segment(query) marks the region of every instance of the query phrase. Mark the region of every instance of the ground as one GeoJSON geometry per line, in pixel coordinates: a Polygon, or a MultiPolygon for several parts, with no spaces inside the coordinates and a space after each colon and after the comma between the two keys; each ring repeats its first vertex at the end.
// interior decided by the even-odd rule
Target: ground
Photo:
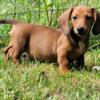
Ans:
{"type": "MultiPolygon", "coordinates": [[[[68,72],[64,75],[59,74],[57,64],[51,63],[42,63],[38,62],[34,63],[27,60],[22,59],[22,63],[20,64],[16,64],[16,65],[11,61],[7,61],[9,62],[5,63],[3,57],[2,51],[1,49],[0,60],[0,100],[41,100],[100,100],[100,71],[93,71],[88,69],[84,69],[80,71],[70,71],[68,72]]],[[[87,54],[89,54],[88,52],[87,54]]]]}

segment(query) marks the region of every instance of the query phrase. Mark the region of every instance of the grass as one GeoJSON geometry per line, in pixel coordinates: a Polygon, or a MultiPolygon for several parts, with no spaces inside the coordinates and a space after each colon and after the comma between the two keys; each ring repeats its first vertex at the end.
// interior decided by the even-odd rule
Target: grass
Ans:
{"type": "MultiPolygon", "coordinates": [[[[13,61],[8,61],[6,64],[4,61],[2,52],[4,47],[8,44],[9,39],[7,34],[10,29],[10,25],[0,25],[0,100],[100,100],[100,71],[91,71],[92,67],[96,65],[100,65],[100,49],[98,48],[94,50],[94,48],[99,47],[100,37],[100,35],[99,35],[95,37],[92,36],[90,40],[90,47],[88,52],[86,53],[85,58],[85,66],[86,64],[88,70],[84,69],[80,71],[74,71],[72,72],[70,71],[64,75],[59,74],[57,65],[53,63],[49,63],[31,62],[22,58],[22,63],[16,65],[11,62],[13,61]]],[[[77,5],[84,4],[97,9],[100,10],[100,1],[98,0],[61,0],[35,0],[35,2],[31,0],[6,0],[6,2],[3,1],[5,0],[0,0],[0,19],[9,18],[13,18],[27,22],[29,22],[48,25],[56,27],[58,26],[57,19],[59,15],[64,11],[59,9],[63,9],[71,7],[74,5],[77,5]],[[54,11],[47,11],[51,9],[54,9],[54,11]],[[16,5],[15,3],[14,1],[16,1],[16,5]]]]}
{"type": "Polygon", "coordinates": [[[90,69],[94,66],[100,65],[100,49],[96,49],[94,50],[88,51],[85,55],[85,65],[88,66],[88,70],[90,67],[90,69]]]}
{"type": "MultiPolygon", "coordinates": [[[[57,65],[53,63],[44,63],[36,62],[36,63],[28,61],[29,60],[22,59],[22,62],[23,63],[14,65],[11,60],[6,63],[4,61],[2,52],[1,52],[0,63],[0,100],[99,100],[100,98],[100,72],[96,72],[84,69],[81,71],[74,71],[72,72],[70,71],[64,75],[59,74],[57,65]]],[[[91,54],[95,53],[95,51],[93,52],[92,50],[91,54]]],[[[89,52],[87,52],[87,55],[89,55],[89,52]]],[[[97,62],[93,64],[97,64],[99,62],[97,62]]],[[[100,50],[98,51],[99,53],[100,51],[100,50]]],[[[98,54],[94,55],[97,56],[97,55],[98,54]]],[[[98,59],[100,60],[99,57],[98,59]]]]}

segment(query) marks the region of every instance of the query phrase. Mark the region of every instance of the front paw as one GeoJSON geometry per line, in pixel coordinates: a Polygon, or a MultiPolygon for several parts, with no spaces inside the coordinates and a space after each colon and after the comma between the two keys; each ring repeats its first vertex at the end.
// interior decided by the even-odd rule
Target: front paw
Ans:
{"type": "Polygon", "coordinates": [[[59,67],[59,71],[61,74],[65,74],[69,71],[67,66],[61,66],[59,67]]]}

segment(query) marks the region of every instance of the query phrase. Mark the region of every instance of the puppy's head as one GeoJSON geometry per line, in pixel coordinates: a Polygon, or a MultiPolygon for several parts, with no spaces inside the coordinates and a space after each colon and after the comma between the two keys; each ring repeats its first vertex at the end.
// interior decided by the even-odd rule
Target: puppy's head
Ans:
{"type": "Polygon", "coordinates": [[[70,32],[71,28],[77,36],[78,35],[80,37],[87,36],[89,34],[92,27],[94,24],[93,31],[95,35],[97,33],[100,32],[100,28],[99,27],[97,32],[97,27],[96,27],[98,23],[97,20],[97,15],[98,17],[96,10],[92,8],[90,8],[86,6],[76,6],[78,7],[74,7],[67,10],[59,17],[59,22],[62,29],[65,34],[71,33],[70,32]],[[71,22],[71,26],[69,25],[71,22]]]}

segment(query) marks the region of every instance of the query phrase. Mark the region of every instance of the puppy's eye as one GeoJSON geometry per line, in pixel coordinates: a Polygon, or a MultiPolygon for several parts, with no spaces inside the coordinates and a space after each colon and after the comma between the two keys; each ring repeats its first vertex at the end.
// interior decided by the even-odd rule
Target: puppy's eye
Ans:
{"type": "Polygon", "coordinates": [[[87,21],[88,20],[91,20],[92,18],[92,16],[86,16],[87,21]]]}
{"type": "Polygon", "coordinates": [[[76,20],[77,18],[77,16],[73,16],[72,19],[76,20]]]}

